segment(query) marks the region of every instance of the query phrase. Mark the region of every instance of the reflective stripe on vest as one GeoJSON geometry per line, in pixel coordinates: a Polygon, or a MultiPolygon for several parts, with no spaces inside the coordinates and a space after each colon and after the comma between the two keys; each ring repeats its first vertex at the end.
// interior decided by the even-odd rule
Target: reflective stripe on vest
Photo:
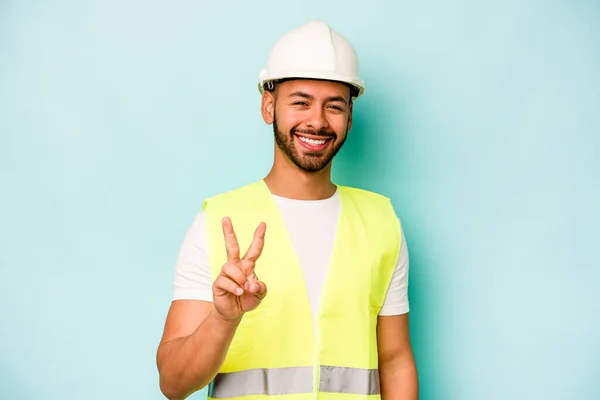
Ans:
{"type": "MultiPolygon", "coordinates": [[[[229,373],[221,373],[217,375],[212,383],[208,394],[208,398],[232,398],[251,395],[278,395],[311,393],[313,389],[313,367],[291,367],[289,368],[265,369],[255,369],[229,373]]],[[[374,369],[369,370],[364,369],[328,366],[320,366],[320,392],[366,395],[375,395],[380,394],[380,386],[378,370],[374,369]]]]}
{"type": "Polygon", "coordinates": [[[375,369],[363,369],[342,367],[322,366],[320,378],[320,392],[343,393],[365,395],[373,395],[380,394],[379,370],[375,369]]]}

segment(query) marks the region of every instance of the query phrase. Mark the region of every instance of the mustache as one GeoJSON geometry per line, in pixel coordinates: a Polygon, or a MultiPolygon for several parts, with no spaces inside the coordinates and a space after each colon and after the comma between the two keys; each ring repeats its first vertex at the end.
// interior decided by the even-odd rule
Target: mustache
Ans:
{"type": "Polygon", "coordinates": [[[328,131],[325,129],[316,130],[310,129],[300,129],[294,128],[291,130],[291,134],[302,134],[327,138],[337,138],[337,135],[334,133],[336,132],[328,131]]]}

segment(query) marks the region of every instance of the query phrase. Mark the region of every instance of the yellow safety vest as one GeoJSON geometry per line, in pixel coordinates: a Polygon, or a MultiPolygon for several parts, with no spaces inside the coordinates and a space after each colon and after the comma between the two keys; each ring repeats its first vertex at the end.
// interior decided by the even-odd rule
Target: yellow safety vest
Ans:
{"type": "Polygon", "coordinates": [[[304,277],[277,205],[264,181],[256,182],[206,200],[203,207],[207,220],[209,257],[213,278],[217,276],[226,260],[225,244],[222,231],[222,218],[226,216],[231,218],[239,243],[242,256],[251,243],[254,231],[262,220],[267,223],[264,250],[256,265],[256,274],[267,286],[267,295],[258,308],[244,315],[218,374],[209,386],[208,399],[239,398],[246,400],[265,400],[267,396],[285,396],[285,400],[375,400],[380,398],[376,325],[378,314],[383,303],[398,258],[401,229],[390,201],[386,197],[360,189],[338,186],[341,205],[334,247],[322,294],[317,318],[313,319],[304,277]]]}

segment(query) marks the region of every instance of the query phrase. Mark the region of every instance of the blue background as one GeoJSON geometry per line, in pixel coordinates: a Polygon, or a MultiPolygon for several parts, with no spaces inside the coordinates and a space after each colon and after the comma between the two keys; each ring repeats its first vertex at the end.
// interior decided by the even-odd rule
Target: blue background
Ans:
{"type": "Polygon", "coordinates": [[[600,264],[597,257],[600,195],[600,4],[595,1],[360,1],[296,2],[188,1],[150,2],[138,0],[81,1],[65,0],[16,2],[0,1],[0,365],[0,399],[161,399],[154,356],[171,296],[174,263],[183,236],[204,198],[263,177],[272,163],[272,130],[262,122],[256,80],[272,44],[286,31],[311,19],[324,19],[352,42],[360,57],[368,92],[355,104],[355,126],[335,165],[335,181],[391,195],[406,232],[411,257],[410,286],[412,336],[420,374],[422,400],[566,399],[600,399],[600,264]]]}

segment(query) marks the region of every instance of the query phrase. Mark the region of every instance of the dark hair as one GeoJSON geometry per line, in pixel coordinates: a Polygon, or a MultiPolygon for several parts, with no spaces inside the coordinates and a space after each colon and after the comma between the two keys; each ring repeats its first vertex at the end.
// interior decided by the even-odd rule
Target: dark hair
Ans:
{"type": "MultiPolygon", "coordinates": [[[[263,85],[263,89],[270,92],[274,91],[276,85],[282,83],[286,81],[300,79],[310,79],[308,78],[282,78],[284,79],[275,80],[267,82],[263,85]]],[[[359,95],[360,90],[357,86],[350,84],[346,82],[336,81],[345,85],[349,87],[350,91],[350,101],[351,103],[353,98],[359,95]]],[[[321,79],[314,79],[317,80],[323,80],[321,79]]]]}

